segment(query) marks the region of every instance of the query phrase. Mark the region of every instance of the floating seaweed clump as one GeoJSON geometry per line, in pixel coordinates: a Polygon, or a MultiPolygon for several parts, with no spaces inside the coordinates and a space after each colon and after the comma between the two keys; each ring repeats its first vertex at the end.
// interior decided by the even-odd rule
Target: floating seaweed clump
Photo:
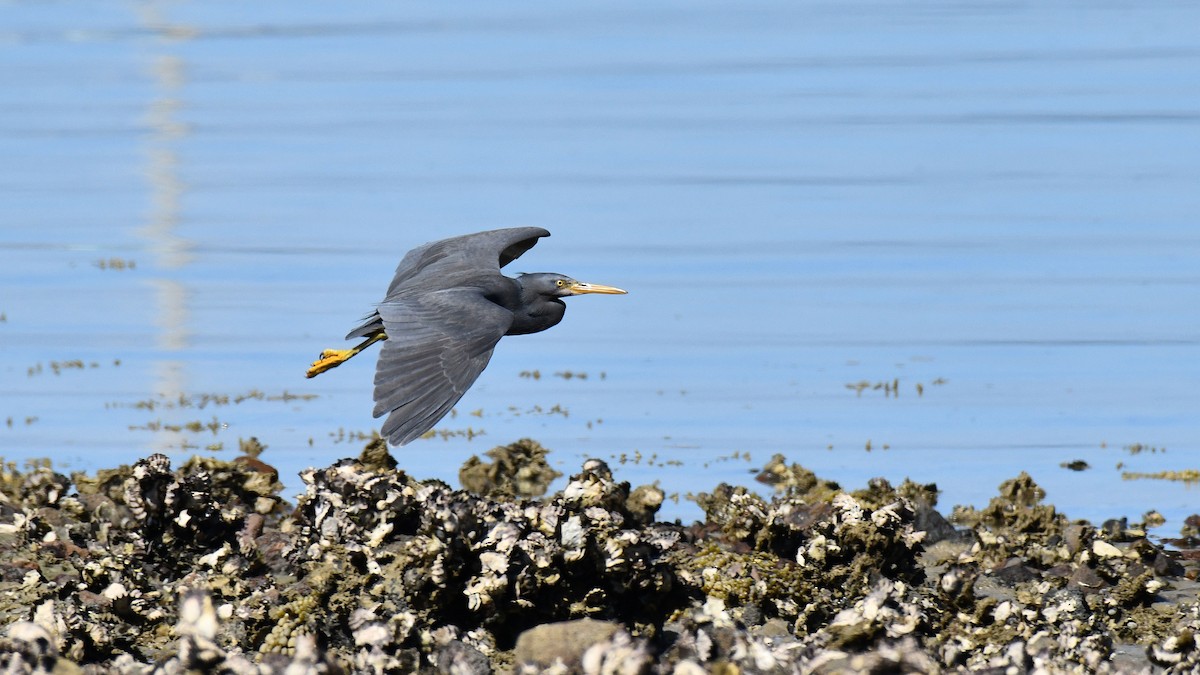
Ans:
{"type": "Polygon", "coordinates": [[[583,672],[587,673],[1094,672],[1194,672],[1200,664],[1197,564],[1146,539],[1141,524],[1071,522],[1044,501],[1042,490],[1025,474],[1003,484],[999,495],[983,510],[957,509],[950,523],[936,510],[937,486],[876,480],[852,493],[778,457],[765,470],[779,490],[767,499],[739,486],[721,485],[697,498],[706,518],[691,525],[656,521],[662,490],[617,481],[604,461],[587,460],[559,492],[534,500],[517,481],[551,475],[542,447],[529,440],[493,450],[491,466],[475,461],[465,473],[484,480],[474,493],[406,474],[380,441],[372,441],[358,458],[303,472],[305,490],[293,507],[282,500],[276,474],[252,454],[232,461],[196,457],[175,468],[163,454],[111,470],[65,476],[44,463],[0,469],[0,673],[185,673],[583,672]]]}

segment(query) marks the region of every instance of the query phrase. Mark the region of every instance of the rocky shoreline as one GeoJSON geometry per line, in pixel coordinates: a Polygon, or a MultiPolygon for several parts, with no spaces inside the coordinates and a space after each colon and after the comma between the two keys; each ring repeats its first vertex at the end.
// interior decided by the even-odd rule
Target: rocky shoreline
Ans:
{"type": "Polygon", "coordinates": [[[542,448],[526,440],[464,465],[463,490],[405,474],[381,442],[370,443],[358,458],[304,473],[305,492],[293,507],[282,499],[276,473],[255,457],[262,447],[251,441],[237,460],[194,457],[175,469],[163,454],[92,475],[58,473],[48,464],[0,470],[0,673],[387,673],[556,673],[1195,672],[1200,668],[1200,601],[1196,550],[1166,550],[1146,537],[1143,524],[1073,522],[1043,501],[1044,492],[1025,474],[1003,483],[987,508],[938,512],[935,486],[876,481],[850,492],[777,456],[759,478],[776,486],[770,499],[724,483],[697,498],[706,520],[688,525],[655,521],[662,490],[620,482],[603,461],[588,460],[562,491],[541,499],[528,496],[554,478],[542,448]]]}

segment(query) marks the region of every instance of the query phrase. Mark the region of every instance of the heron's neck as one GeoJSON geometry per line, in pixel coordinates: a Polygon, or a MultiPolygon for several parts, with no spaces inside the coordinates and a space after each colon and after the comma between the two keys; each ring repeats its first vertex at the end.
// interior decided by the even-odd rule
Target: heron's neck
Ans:
{"type": "Polygon", "coordinates": [[[519,299],[518,306],[512,309],[514,316],[514,321],[507,334],[511,335],[532,333],[542,331],[554,326],[561,321],[565,313],[565,303],[558,299],[540,294],[534,288],[522,284],[520,275],[515,280],[517,286],[519,299]]]}

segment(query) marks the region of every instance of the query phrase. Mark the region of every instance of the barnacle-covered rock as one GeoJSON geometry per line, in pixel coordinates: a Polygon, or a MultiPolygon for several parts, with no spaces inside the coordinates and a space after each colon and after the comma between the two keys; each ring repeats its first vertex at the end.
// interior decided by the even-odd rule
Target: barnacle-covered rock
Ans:
{"type": "Polygon", "coordinates": [[[484,453],[493,460],[486,463],[474,455],[459,469],[459,480],[464,488],[476,494],[485,496],[536,497],[545,494],[551,483],[563,474],[550,466],[546,458],[549,451],[532,439],[522,439],[509,445],[496,447],[484,453]]]}
{"type": "Polygon", "coordinates": [[[1168,673],[1193,673],[1200,672],[1200,642],[1196,636],[1200,636],[1200,603],[1193,602],[1184,607],[1182,619],[1166,630],[1166,636],[1149,645],[1146,649],[1147,656],[1152,663],[1162,668],[1168,673]]]}
{"type": "Polygon", "coordinates": [[[60,657],[54,637],[44,626],[28,621],[18,621],[8,625],[4,635],[0,640],[0,671],[8,675],[75,675],[83,672],[78,665],[60,657]]]}
{"type": "MultiPolygon", "coordinates": [[[[971,527],[978,537],[979,549],[975,556],[984,563],[994,567],[1002,564],[1014,555],[1027,559],[1044,568],[1069,559],[1073,554],[1065,538],[1068,527],[1068,520],[1051,505],[1042,504],[1046,492],[1023,471],[1018,477],[1001,483],[999,496],[991,499],[987,507],[981,510],[959,507],[954,510],[950,521],[971,527]]],[[[1090,533],[1095,528],[1087,527],[1090,533]]]]}
{"type": "Polygon", "coordinates": [[[711,596],[702,604],[681,612],[663,630],[671,638],[669,647],[658,661],[674,664],[675,671],[659,668],[657,672],[701,673],[714,672],[747,672],[773,674],[802,672],[822,641],[818,636],[794,635],[789,628],[777,621],[747,628],[745,608],[727,606],[725,601],[711,596]]]}
{"type": "MultiPolygon", "coordinates": [[[[651,615],[671,594],[673,575],[662,554],[678,539],[669,531],[633,528],[634,520],[624,508],[630,487],[614,482],[606,467],[598,464],[572,478],[564,491],[545,502],[496,501],[453,489],[439,482],[417,482],[398,471],[372,471],[355,462],[343,462],[327,469],[304,474],[308,489],[299,501],[293,524],[306,546],[294,548],[288,557],[294,566],[314,570],[332,563],[340,566],[340,574],[321,576],[322,621],[342,624],[365,597],[412,612],[416,623],[434,629],[448,624],[467,631],[484,627],[511,644],[519,630],[539,623],[600,614],[618,614],[637,622],[639,614],[651,615]]],[[[417,635],[405,635],[396,644],[401,647],[417,646],[417,635]]]]}
{"type": "Polygon", "coordinates": [[[248,559],[229,551],[235,535],[244,528],[245,515],[269,500],[273,519],[282,510],[277,481],[263,482],[242,465],[197,459],[174,471],[165,455],[155,455],[130,466],[99,472],[93,478],[77,474],[71,478],[78,492],[72,495],[59,480],[62,495],[47,503],[43,481],[34,488],[40,496],[25,499],[18,493],[18,507],[7,517],[7,540],[0,550],[0,570],[7,560],[20,559],[24,575],[0,584],[15,603],[0,606],[0,617],[15,614],[47,627],[59,652],[71,659],[101,661],[132,652],[152,659],[172,646],[175,618],[174,584],[193,583],[199,573],[207,585],[239,597],[247,594],[243,584],[253,578],[259,556],[248,559]]]}
{"type": "Polygon", "coordinates": [[[32,463],[29,471],[20,475],[12,489],[16,494],[21,495],[26,505],[34,507],[54,507],[59,505],[61,499],[67,495],[70,484],[70,480],[64,475],[52,470],[48,461],[40,460],[32,463]]]}
{"type": "MultiPolygon", "coordinates": [[[[279,498],[279,483],[254,442],[236,460],[192,459],[174,469],[165,455],[67,480],[42,462],[23,470],[0,465],[0,625],[0,663],[7,671],[121,673],[554,672],[619,673],[1063,672],[1194,671],[1198,665],[1197,563],[1151,542],[1140,525],[1114,521],[1101,528],[1062,517],[1028,475],[1006,482],[988,508],[958,510],[958,530],[936,512],[937,486],[875,480],[851,493],[780,457],[767,466],[781,488],[766,498],[744,487],[721,485],[698,498],[706,519],[689,527],[655,521],[662,489],[620,482],[602,460],[589,459],[558,493],[534,501],[505,488],[479,494],[407,475],[378,439],[358,457],[304,472],[305,491],[293,509],[279,498]],[[593,639],[582,640],[573,628],[549,644],[572,643],[566,657],[529,657],[519,637],[584,625],[604,627],[593,639]]],[[[503,474],[515,476],[546,460],[536,446],[519,444],[503,474]]]]}
{"type": "Polygon", "coordinates": [[[756,477],[757,480],[787,494],[797,496],[808,496],[815,500],[827,499],[842,490],[837,483],[820,479],[810,470],[797,463],[787,464],[785,456],[781,454],[775,454],[764,466],[756,477]]]}
{"type": "Polygon", "coordinates": [[[908,502],[898,495],[892,503],[872,510],[847,493],[825,494],[829,501],[809,502],[797,495],[777,495],[769,502],[740,488],[721,486],[711,495],[702,495],[698,502],[707,509],[707,522],[697,543],[702,544],[696,552],[680,552],[678,560],[685,580],[698,586],[702,594],[758,606],[801,627],[813,628],[826,622],[856,599],[862,597],[879,577],[919,584],[925,576],[918,564],[922,535],[912,528],[914,513],[908,502]]]}
{"type": "Polygon", "coordinates": [[[880,579],[869,593],[855,601],[853,605],[842,610],[831,620],[825,629],[830,635],[829,646],[840,649],[874,644],[884,637],[893,639],[909,636],[925,625],[930,607],[914,596],[907,594],[908,588],[903,582],[880,579]]]}
{"type": "Polygon", "coordinates": [[[864,673],[936,673],[940,671],[937,662],[929,655],[921,651],[917,641],[911,638],[906,638],[896,642],[885,642],[867,651],[856,653],[850,653],[837,650],[826,650],[806,664],[805,670],[816,675],[846,675],[864,673]]]}

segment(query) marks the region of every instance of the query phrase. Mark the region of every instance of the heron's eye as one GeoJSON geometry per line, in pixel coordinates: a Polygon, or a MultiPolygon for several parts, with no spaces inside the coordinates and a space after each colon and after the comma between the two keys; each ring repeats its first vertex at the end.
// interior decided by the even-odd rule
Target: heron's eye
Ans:
{"type": "Polygon", "coordinates": [[[556,286],[559,287],[563,287],[565,284],[564,280],[560,279],[556,281],[556,286]]]}

